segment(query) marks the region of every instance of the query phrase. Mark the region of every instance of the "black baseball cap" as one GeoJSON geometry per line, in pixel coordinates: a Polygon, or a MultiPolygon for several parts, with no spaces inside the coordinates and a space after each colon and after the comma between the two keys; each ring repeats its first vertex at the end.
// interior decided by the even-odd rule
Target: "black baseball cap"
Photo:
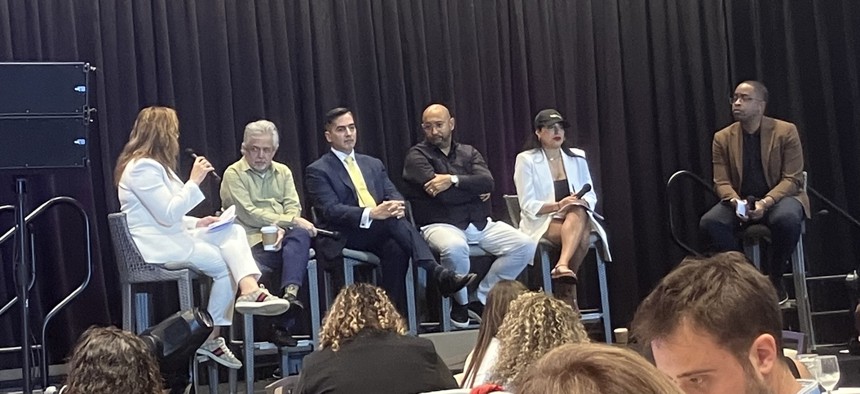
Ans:
{"type": "Polygon", "coordinates": [[[562,116],[557,110],[553,109],[544,109],[539,112],[535,118],[534,123],[535,129],[539,129],[543,127],[550,127],[560,122],[565,129],[571,126],[562,116]]]}

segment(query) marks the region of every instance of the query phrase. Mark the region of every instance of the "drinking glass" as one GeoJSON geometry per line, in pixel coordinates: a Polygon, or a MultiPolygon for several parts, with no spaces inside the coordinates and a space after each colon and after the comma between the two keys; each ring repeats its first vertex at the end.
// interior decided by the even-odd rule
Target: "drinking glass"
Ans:
{"type": "Polygon", "coordinates": [[[828,393],[833,391],[840,379],[840,371],[837,356],[833,355],[822,355],[818,357],[820,368],[817,377],[820,384],[826,389],[828,393]]]}
{"type": "Polygon", "coordinates": [[[796,357],[797,361],[804,365],[813,377],[817,377],[819,373],[820,367],[820,363],[817,354],[797,354],[796,357]]]}

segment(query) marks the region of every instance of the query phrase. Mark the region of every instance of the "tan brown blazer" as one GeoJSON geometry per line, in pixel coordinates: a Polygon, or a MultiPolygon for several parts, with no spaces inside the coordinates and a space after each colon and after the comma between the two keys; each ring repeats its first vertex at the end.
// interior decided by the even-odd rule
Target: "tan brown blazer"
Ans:
{"type": "MultiPolygon", "coordinates": [[[[808,197],[803,188],[802,174],[804,165],[802,148],[797,130],[794,124],[773,118],[763,117],[761,123],[761,155],[765,178],[770,190],[766,195],[771,197],[776,202],[785,197],[796,198],[801,204],[807,217],[811,217],[808,197]]],[[[743,171],[743,130],[740,122],[736,122],[714,134],[712,149],[712,159],[715,191],[723,201],[741,197],[737,194],[741,187],[743,171]]]]}

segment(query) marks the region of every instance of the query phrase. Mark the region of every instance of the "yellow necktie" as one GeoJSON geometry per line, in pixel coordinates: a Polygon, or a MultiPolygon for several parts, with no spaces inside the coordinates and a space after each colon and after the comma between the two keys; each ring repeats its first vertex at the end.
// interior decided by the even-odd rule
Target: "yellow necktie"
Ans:
{"type": "Polygon", "coordinates": [[[347,170],[356,190],[359,206],[372,208],[377,206],[376,202],[368,190],[364,179],[352,156],[347,156],[345,160],[347,164],[347,170]]]}

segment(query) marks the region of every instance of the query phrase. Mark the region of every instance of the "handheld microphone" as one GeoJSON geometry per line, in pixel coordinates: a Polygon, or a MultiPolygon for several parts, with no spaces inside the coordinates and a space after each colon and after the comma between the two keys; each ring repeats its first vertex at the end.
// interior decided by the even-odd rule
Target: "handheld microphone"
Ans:
{"type": "Polygon", "coordinates": [[[582,189],[577,192],[574,196],[578,199],[580,199],[587,193],[591,191],[592,187],[591,183],[587,183],[583,185],[582,189]]]}
{"type": "MultiPolygon", "coordinates": [[[[199,156],[195,153],[193,149],[189,148],[185,148],[184,152],[192,157],[192,158],[197,159],[199,156]]],[[[217,180],[221,181],[222,180],[221,176],[217,174],[217,171],[216,173],[213,166],[213,170],[209,173],[214,176],[217,180]]]]}
{"type": "Polygon", "coordinates": [[[755,204],[757,200],[754,196],[748,196],[746,199],[748,209],[753,210],[755,209],[755,204]]]}
{"type": "Polygon", "coordinates": [[[317,231],[317,235],[319,235],[331,238],[340,238],[340,233],[337,231],[331,231],[317,228],[316,231],[317,231]]]}

